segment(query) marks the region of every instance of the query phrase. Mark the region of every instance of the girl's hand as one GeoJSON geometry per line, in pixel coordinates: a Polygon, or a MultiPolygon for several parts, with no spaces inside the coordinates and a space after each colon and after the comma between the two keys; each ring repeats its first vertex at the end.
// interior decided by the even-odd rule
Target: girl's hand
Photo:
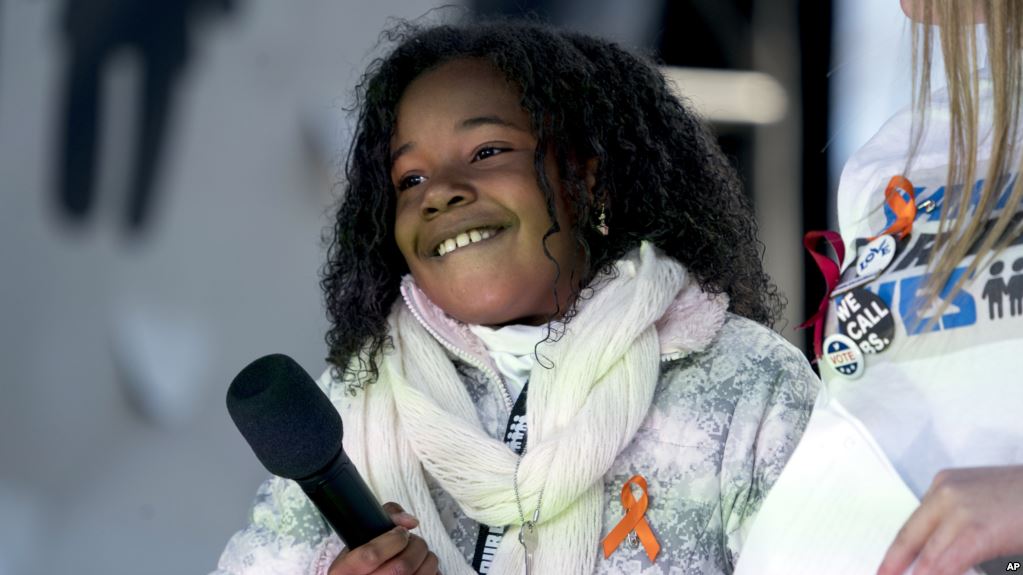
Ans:
{"type": "Polygon", "coordinates": [[[386,502],[383,507],[397,527],[352,550],[344,549],[333,562],[329,568],[328,575],[389,575],[397,573],[406,573],[410,575],[431,575],[438,574],[439,561],[435,554],[429,551],[425,541],[419,536],[410,534],[408,530],[418,526],[418,520],[413,516],[405,512],[401,506],[393,502],[386,502]]]}
{"type": "Polygon", "coordinates": [[[913,575],[960,575],[973,566],[990,559],[1023,552],[1023,466],[945,469],[937,474],[919,506],[900,531],[887,553],[878,571],[878,575],[902,575],[916,558],[913,575]]]}

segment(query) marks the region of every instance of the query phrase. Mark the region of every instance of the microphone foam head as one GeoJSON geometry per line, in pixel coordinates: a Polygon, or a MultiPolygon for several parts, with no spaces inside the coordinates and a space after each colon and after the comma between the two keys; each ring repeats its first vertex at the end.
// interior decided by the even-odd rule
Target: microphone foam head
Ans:
{"type": "Polygon", "coordinates": [[[308,477],[326,466],[342,449],[342,421],[335,408],[304,369],[287,355],[275,354],[257,359],[244,368],[231,383],[227,395],[227,408],[233,421],[260,461],[271,473],[285,478],[296,479],[308,477]]]}

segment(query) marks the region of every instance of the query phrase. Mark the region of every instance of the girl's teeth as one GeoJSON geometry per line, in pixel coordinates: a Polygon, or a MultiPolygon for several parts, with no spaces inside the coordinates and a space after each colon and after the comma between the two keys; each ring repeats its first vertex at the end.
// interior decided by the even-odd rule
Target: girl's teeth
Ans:
{"type": "Polygon", "coordinates": [[[475,229],[467,232],[460,233],[454,238],[446,240],[438,246],[437,250],[438,256],[443,256],[458,248],[463,247],[472,243],[487,239],[493,236],[495,232],[490,229],[475,229]]]}

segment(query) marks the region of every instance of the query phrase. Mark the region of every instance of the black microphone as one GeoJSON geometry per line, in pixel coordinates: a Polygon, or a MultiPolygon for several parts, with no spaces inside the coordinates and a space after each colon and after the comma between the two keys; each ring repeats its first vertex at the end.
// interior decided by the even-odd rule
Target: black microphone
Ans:
{"type": "Polygon", "coordinates": [[[329,400],[303,368],[287,355],[274,354],[257,359],[243,369],[230,384],[227,396],[227,408],[233,421],[260,461],[271,473],[296,481],[318,509],[328,523],[350,549],[360,546],[395,527],[344,451],[342,445],[343,430],[341,418],[329,400]]]}

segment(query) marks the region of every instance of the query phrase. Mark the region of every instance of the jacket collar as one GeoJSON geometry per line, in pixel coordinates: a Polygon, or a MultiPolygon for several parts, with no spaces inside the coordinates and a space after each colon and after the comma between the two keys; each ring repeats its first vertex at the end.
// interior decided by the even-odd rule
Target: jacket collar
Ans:
{"type": "MultiPolygon", "coordinates": [[[[680,359],[692,353],[701,352],[709,346],[724,324],[728,303],[727,294],[709,294],[701,290],[697,282],[690,282],[680,292],[661,318],[654,324],[659,336],[661,357],[662,361],[680,359]]],[[[405,304],[413,314],[442,345],[460,350],[497,372],[497,368],[482,341],[463,323],[451,317],[429,299],[415,283],[411,275],[407,275],[402,278],[401,291],[405,304]]]]}

